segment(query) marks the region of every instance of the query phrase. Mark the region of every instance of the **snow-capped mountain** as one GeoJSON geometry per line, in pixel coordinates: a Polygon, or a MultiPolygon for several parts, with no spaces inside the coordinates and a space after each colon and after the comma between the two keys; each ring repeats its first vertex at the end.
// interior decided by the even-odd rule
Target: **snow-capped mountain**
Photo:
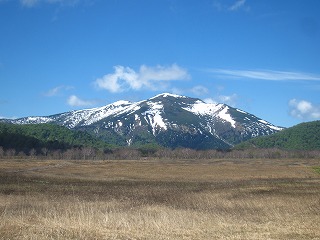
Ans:
{"type": "Polygon", "coordinates": [[[164,93],[140,102],[119,101],[102,107],[68,112],[44,117],[27,117],[14,120],[5,120],[17,124],[26,124],[51,123],[61,125],[73,129],[86,131],[108,142],[123,145],[136,145],[150,143],[156,143],[168,147],[186,147],[198,149],[207,149],[211,148],[222,149],[227,149],[240,142],[258,136],[269,135],[283,129],[274,125],[251,114],[236,108],[233,108],[225,104],[212,104],[206,103],[200,99],[166,93],[164,93]]]}

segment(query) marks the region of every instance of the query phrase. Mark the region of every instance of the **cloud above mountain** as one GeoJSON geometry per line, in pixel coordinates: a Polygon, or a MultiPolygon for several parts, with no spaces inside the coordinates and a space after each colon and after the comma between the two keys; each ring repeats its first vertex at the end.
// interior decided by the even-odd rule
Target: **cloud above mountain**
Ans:
{"type": "Polygon", "coordinates": [[[310,73],[294,72],[290,71],[285,71],[263,70],[245,70],[223,69],[212,69],[208,71],[212,73],[213,73],[218,77],[231,78],[235,78],[237,79],[242,78],[275,81],[292,81],[297,80],[316,81],[320,81],[320,75],[318,75],[310,73]]]}
{"type": "Polygon", "coordinates": [[[236,11],[240,9],[241,8],[243,8],[246,2],[246,0],[239,0],[235,2],[227,9],[231,11],[236,11]]]}
{"type": "Polygon", "coordinates": [[[59,95],[61,92],[69,90],[74,89],[74,87],[70,86],[61,85],[50,89],[42,94],[45,96],[48,97],[53,97],[59,95]]]}
{"type": "Polygon", "coordinates": [[[204,99],[204,102],[209,103],[223,103],[233,107],[236,107],[238,98],[238,96],[237,94],[234,94],[230,95],[218,95],[214,97],[204,99]]]}
{"type": "Polygon", "coordinates": [[[75,95],[71,95],[67,100],[68,105],[69,105],[73,107],[85,107],[92,106],[96,104],[96,101],[92,100],[85,100],[80,98],[75,95]]]}
{"type": "Polygon", "coordinates": [[[150,67],[145,65],[140,66],[138,71],[133,70],[132,68],[118,65],[119,66],[114,66],[114,72],[107,74],[100,78],[96,79],[94,83],[97,88],[106,90],[113,93],[117,93],[122,92],[128,90],[138,90],[142,89],[153,90],[164,90],[168,88],[171,81],[182,80],[190,79],[190,75],[188,74],[187,70],[181,67],[176,64],[172,64],[171,66],[164,66],[158,65],[154,67],[150,67]]]}
{"type": "Polygon", "coordinates": [[[216,10],[220,11],[224,11],[235,12],[240,10],[249,11],[250,11],[250,7],[247,3],[246,0],[238,0],[231,2],[220,0],[214,0],[213,2],[213,6],[216,10]]]}
{"type": "Polygon", "coordinates": [[[296,118],[307,120],[313,119],[319,119],[320,117],[320,108],[319,104],[318,106],[308,101],[304,100],[291,99],[289,102],[290,114],[292,116],[296,118]]]}
{"type": "Polygon", "coordinates": [[[41,3],[54,4],[59,4],[63,6],[74,6],[80,2],[82,0],[20,0],[21,5],[27,7],[32,7],[36,6],[36,5],[41,3]]]}

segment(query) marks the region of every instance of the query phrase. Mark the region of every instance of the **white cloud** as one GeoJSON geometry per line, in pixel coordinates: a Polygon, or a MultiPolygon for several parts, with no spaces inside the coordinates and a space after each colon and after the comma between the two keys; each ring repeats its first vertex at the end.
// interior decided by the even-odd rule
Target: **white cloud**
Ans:
{"type": "Polygon", "coordinates": [[[125,88],[124,84],[126,83],[133,89],[137,89],[141,88],[141,84],[137,81],[138,77],[138,75],[135,71],[128,67],[118,66],[114,66],[115,72],[110,74],[104,75],[103,77],[96,80],[95,83],[98,88],[104,89],[114,93],[123,91],[125,88]]]}
{"type": "Polygon", "coordinates": [[[208,71],[214,73],[219,77],[244,78],[252,79],[265,80],[277,81],[300,80],[316,81],[320,81],[320,75],[317,75],[309,73],[294,72],[284,71],[263,70],[259,71],[253,70],[240,70],[220,69],[212,69],[208,71]]]}
{"type": "Polygon", "coordinates": [[[223,103],[227,104],[234,107],[236,104],[237,98],[238,100],[238,96],[237,94],[233,94],[228,96],[226,95],[220,95],[218,96],[218,100],[223,103]]]}
{"type": "Polygon", "coordinates": [[[320,117],[320,106],[317,106],[308,101],[304,100],[291,99],[289,102],[290,114],[292,116],[301,119],[307,119],[305,120],[312,119],[319,119],[320,117]]]}
{"type": "Polygon", "coordinates": [[[85,100],[81,99],[75,95],[71,95],[68,99],[67,102],[70,106],[74,107],[78,107],[91,106],[95,104],[96,102],[92,100],[85,100]]]}
{"type": "Polygon", "coordinates": [[[223,0],[214,0],[213,2],[213,6],[216,10],[220,11],[224,11],[235,12],[240,10],[249,11],[250,11],[250,5],[249,7],[246,1],[247,0],[237,0],[232,2],[231,4],[223,0]]]}
{"type": "Polygon", "coordinates": [[[228,10],[232,11],[236,11],[240,9],[241,8],[243,8],[246,2],[246,0],[237,0],[234,4],[229,7],[228,10]]]}
{"type": "Polygon", "coordinates": [[[213,104],[219,103],[212,98],[207,98],[202,100],[206,103],[213,104]]]}
{"type": "Polygon", "coordinates": [[[174,88],[168,89],[167,88],[168,92],[179,95],[182,95],[186,92],[183,90],[178,88],[172,87],[174,88]]]}
{"type": "Polygon", "coordinates": [[[231,95],[219,95],[213,98],[208,98],[204,99],[204,102],[209,103],[223,103],[228,105],[234,107],[236,106],[237,98],[238,100],[238,96],[237,94],[233,94],[231,95]]]}
{"type": "Polygon", "coordinates": [[[157,90],[161,87],[165,86],[165,84],[171,81],[189,79],[190,77],[186,70],[182,68],[175,64],[168,67],[158,65],[155,67],[149,67],[145,65],[141,66],[138,72],[128,67],[120,66],[114,66],[114,73],[107,74],[100,78],[95,81],[95,85],[100,89],[104,89],[114,93],[121,92],[130,89],[135,90],[146,89],[153,90],[157,90]]]}
{"type": "Polygon", "coordinates": [[[54,4],[59,4],[65,6],[74,6],[80,2],[82,0],[20,0],[21,5],[25,6],[26,7],[32,7],[36,6],[36,5],[41,3],[54,4]]]}
{"type": "Polygon", "coordinates": [[[205,87],[200,85],[193,87],[191,90],[192,93],[196,95],[201,95],[208,94],[209,90],[205,87]]]}
{"type": "Polygon", "coordinates": [[[62,87],[56,87],[52,89],[51,89],[45,93],[43,94],[48,97],[55,96],[57,95],[61,88],[62,87]]]}
{"type": "Polygon", "coordinates": [[[20,0],[20,3],[24,6],[28,7],[32,7],[38,3],[40,1],[38,0],[20,0]]]}
{"type": "Polygon", "coordinates": [[[58,86],[47,91],[48,92],[43,93],[44,96],[49,97],[57,96],[60,92],[64,90],[69,90],[74,88],[70,86],[66,86],[62,85],[63,86],[58,86]]]}

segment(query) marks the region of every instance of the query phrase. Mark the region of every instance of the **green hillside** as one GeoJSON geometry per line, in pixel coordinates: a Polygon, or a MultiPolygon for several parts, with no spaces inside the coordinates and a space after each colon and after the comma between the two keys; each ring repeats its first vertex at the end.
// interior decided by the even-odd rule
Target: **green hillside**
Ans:
{"type": "Polygon", "coordinates": [[[27,152],[31,149],[38,150],[42,148],[46,148],[52,150],[57,149],[64,150],[75,147],[86,147],[105,148],[109,147],[105,142],[98,140],[89,134],[81,131],[72,131],[65,127],[60,126],[51,124],[32,124],[20,125],[12,124],[0,123],[0,146],[6,149],[14,149],[17,151],[27,152]]]}
{"type": "Polygon", "coordinates": [[[297,125],[286,129],[272,135],[260,137],[255,138],[239,144],[235,146],[235,149],[260,148],[277,148],[287,150],[320,150],[320,121],[315,121],[311,122],[302,123],[297,125]]]}

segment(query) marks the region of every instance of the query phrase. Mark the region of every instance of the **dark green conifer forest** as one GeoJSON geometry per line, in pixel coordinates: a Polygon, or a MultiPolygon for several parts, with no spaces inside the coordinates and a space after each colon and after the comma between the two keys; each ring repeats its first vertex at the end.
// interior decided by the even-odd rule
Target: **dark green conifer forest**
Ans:
{"type": "Polygon", "coordinates": [[[320,121],[314,121],[312,122],[308,122],[299,124],[294,126],[290,128],[285,129],[277,133],[268,136],[258,137],[239,144],[234,148],[238,149],[259,148],[276,148],[286,150],[320,150],[320,121]]]}

